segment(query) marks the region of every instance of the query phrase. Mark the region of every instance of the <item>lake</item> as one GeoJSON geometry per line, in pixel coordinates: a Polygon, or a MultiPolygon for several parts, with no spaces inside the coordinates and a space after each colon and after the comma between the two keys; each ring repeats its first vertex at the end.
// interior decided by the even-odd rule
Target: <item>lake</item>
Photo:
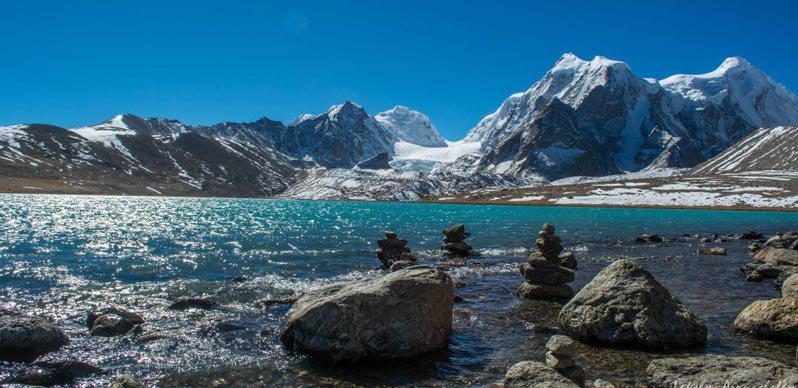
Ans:
{"type": "MultiPolygon", "coordinates": [[[[705,321],[709,329],[709,345],[698,352],[762,356],[793,364],[795,347],[736,335],[729,329],[737,313],[750,302],[779,295],[771,283],[748,283],[738,269],[750,260],[745,241],[734,240],[719,244],[729,250],[729,256],[699,256],[694,253],[702,244],[690,235],[731,235],[754,229],[767,235],[798,228],[798,213],[646,209],[544,207],[270,200],[37,195],[0,195],[0,307],[49,317],[71,337],[71,343],[49,357],[90,361],[111,373],[82,383],[107,383],[115,375],[129,373],[141,381],[159,386],[257,386],[319,384],[450,386],[489,384],[501,378],[509,366],[521,360],[543,360],[546,339],[559,332],[556,323],[558,307],[555,303],[518,300],[513,294],[523,280],[516,267],[526,260],[540,226],[549,221],[580,263],[573,287],[576,291],[612,260],[622,257],[638,258],[653,275],[705,321]],[[329,366],[284,351],[275,335],[287,305],[263,309],[254,302],[262,298],[294,295],[323,284],[379,276],[376,243],[385,229],[398,232],[422,263],[439,263],[442,229],[454,223],[464,223],[471,236],[467,241],[480,253],[467,265],[450,265],[448,271],[467,283],[455,291],[464,301],[455,305],[454,333],[449,348],[439,353],[386,365],[341,368],[329,366]],[[144,333],[167,332],[173,338],[141,344],[126,337],[90,337],[84,322],[87,311],[112,305],[136,312],[145,317],[144,333]],[[222,304],[219,309],[178,311],[166,309],[174,299],[185,296],[210,296],[222,304]],[[644,232],[670,237],[675,241],[657,244],[637,244],[633,239],[644,232]],[[232,281],[245,274],[247,281],[232,281]]],[[[589,379],[602,378],[622,384],[641,384],[646,362],[663,354],[582,346],[576,361],[586,369],[589,379]]],[[[23,366],[0,362],[0,380],[23,366]]]]}

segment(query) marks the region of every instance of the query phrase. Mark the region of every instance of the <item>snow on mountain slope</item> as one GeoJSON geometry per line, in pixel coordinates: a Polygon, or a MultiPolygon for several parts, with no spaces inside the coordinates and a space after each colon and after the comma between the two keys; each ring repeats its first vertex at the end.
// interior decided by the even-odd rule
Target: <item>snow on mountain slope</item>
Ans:
{"type": "Polygon", "coordinates": [[[298,151],[291,156],[300,159],[308,157],[320,165],[329,168],[350,168],[381,153],[387,153],[393,156],[396,137],[372,117],[359,105],[347,101],[342,104],[332,106],[327,112],[299,122],[296,126],[289,126],[289,130],[295,131],[298,151]]]}
{"type": "Polygon", "coordinates": [[[405,141],[400,141],[394,144],[395,160],[413,159],[447,163],[452,162],[464,155],[479,153],[480,149],[480,142],[467,142],[463,141],[453,142],[445,141],[445,147],[428,147],[410,143],[405,141]]]}
{"type": "Polygon", "coordinates": [[[465,141],[481,141],[484,155],[476,161],[473,170],[517,175],[540,174],[555,179],[576,175],[598,176],[650,169],[691,167],[718,154],[761,126],[798,125],[798,98],[740,57],[728,58],[716,71],[702,75],[676,75],[660,82],[635,76],[625,63],[598,56],[588,62],[569,53],[562,56],[546,74],[527,91],[510,96],[493,114],[487,116],[467,134],[465,141]]]}
{"type": "Polygon", "coordinates": [[[429,117],[415,110],[402,106],[395,106],[394,108],[377,114],[374,118],[385,128],[391,132],[400,140],[412,144],[425,147],[447,147],[446,141],[439,133],[437,129],[431,122],[429,117]]]}
{"type": "Polygon", "coordinates": [[[689,175],[712,175],[724,173],[740,173],[744,172],[776,170],[787,171],[798,171],[798,127],[777,127],[775,128],[764,128],[755,132],[717,156],[701,164],[689,172],[689,175]]]}

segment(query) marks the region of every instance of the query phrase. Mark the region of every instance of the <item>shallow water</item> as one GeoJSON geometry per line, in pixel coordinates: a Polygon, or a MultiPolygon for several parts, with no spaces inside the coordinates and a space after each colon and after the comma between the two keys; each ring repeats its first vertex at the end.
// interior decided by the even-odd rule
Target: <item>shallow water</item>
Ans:
{"type": "MultiPolygon", "coordinates": [[[[798,213],[452,205],[399,203],[326,202],[238,199],[197,199],[32,195],[0,195],[0,307],[48,316],[67,332],[72,343],[48,357],[87,360],[109,371],[108,375],[80,381],[84,385],[107,383],[113,376],[127,372],[147,383],[162,386],[385,385],[448,386],[468,384],[485,385],[500,379],[509,366],[524,359],[543,360],[545,340],[559,331],[556,324],[558,304],[517,300],[513,293],[523,280],[514,268],[525,259],[542,222],[554,222],[567,248],[575,252],[580,263],[574,288],[583,286],[607,263],[619,257],[635,257],[709,325],[709,346],[691,352],[756,355],[794,364],[794,347],[732,334],[730,326],[739,310],[754,300],[775,297],[778,293],[770,283],[746,283],[738,268],[750,259],[743,241],[725,243],[729,256],[697,256],[694,252],[701,244],[690,239],[660,244],[634,244],[632,238],[646,232],[669,236],[717,233],[723,235],[758,229],[767,234],[798,228],[798,213]],[[455,291],[465,301],[456,305],[454,334],[449,348],[436,354],[397,363],[350,368],[331,367],[283,351],[274,335],[287,306],[262,309],[254,302],[260,298],[293,295],[329,282],[378,276],[375,241],[385,229],[396,230],[422,262],[437,263],[442,228],[461,221],[473,235],[468,240],[481,254],[473,265],[449,268],[450,273],[464,279],[468,285],[455,291]],[[174,338],[141,344],[128,337],[90,337],[84,323],[87,310],[113,305],[139,313],[146,318],[145,333],[167,332],[174,338]],[[207,311],[174,311],[166,309],[177,296],[211,296],[223,307],[207,311]],[[241,274],[250,278],[242,284],[230,281],[241,274]]],[[[600,377],[622,384],[641,384],[647,362],[664,354],[583,346],[578,360],[592,379],[600,377]]],[[[22,368],[21,364],[1,363],[0,380],[22,368]]]]}

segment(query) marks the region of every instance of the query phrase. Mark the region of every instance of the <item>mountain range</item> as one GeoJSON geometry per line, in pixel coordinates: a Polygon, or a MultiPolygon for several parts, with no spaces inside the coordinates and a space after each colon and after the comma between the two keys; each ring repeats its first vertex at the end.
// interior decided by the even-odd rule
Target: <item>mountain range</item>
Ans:
{"type": "Polygon", "coordinates": [[[509,96],[495,112],[483,118],[461,141],[444,140],[427,115],[401,105],[372,116],[362,107],[348,100],[320,114],[303,114],[288,125],[266,118],[244,123],[224,122],[213,125],[188,125],[172,119],[139,117],[131,114],[118,115],[100,124],[68,129],[46,124],[24,124],[0,127],[0,174],[5,182],[0,189],[11,191],[45,190],[49,192],[221,196],[283,196],[297,198],[412,200],[428,195],[453,195],[467,191],[545,184],[549,181],[571,176],[599,176],[656,169],[693,167],[722,153],[758,129],[798,125],[798,97],[742,58],[728,58],[714,71],[699,75],[675,75],[659,81],[636,76],[627,64],[598,56],[588,61],[569,53],[562,56],[546,74],[526,91],[509,96]]]}

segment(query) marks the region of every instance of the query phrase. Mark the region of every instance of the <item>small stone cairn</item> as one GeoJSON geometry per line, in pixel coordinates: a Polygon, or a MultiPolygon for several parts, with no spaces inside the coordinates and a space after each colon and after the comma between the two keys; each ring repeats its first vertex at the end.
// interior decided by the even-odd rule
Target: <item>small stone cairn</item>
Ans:
{"type": "Polygon", "coordinates": [[[581,387],[585,386],[586,375],[584,369],[575,363],[574,357],[578,352],[577,342],[567,336],[561,335],[553,335],[546,344],[547,353],[546,354],[546,365],[554,369],[562,375],[581,387]]]}
{"type": "Polygon", "coordinates": [[[547,222],[539,233],[539,237],[536,241],[537,252],[530,256],[527,263],[523,264],[518,268],[526,280],[517,291],[517,296],[528,299],[570,299],[573,295],[573,290],[566,284],[574,280],[574,270],[577,265],[574,255],[570,252],[562,253],[563,249],[560,237],[555,234],[555,228],[547,222]]]}
{"type": "Polygon", "coordinates": [[[377,256],[381,263],[381,269],[388,269],[395,270],[408,267],[415,264],[416,258],[411,254],[411,250],[405,246],[409,242],[405,239],[398,239],[396,233],[392,231],[385,231],[385,237],[377,240],[378,248],[377,256]]]}
{"type": "Polygon", "coordinates": [[[465,232],[464,224],[455,224],[442,231],[445,236],[441,249],[447,251],[451,255],[457,257],[468,257],[473,249],[469,244],[465,242],[465,238],[469,237],[470,233],[465,232]]]}

